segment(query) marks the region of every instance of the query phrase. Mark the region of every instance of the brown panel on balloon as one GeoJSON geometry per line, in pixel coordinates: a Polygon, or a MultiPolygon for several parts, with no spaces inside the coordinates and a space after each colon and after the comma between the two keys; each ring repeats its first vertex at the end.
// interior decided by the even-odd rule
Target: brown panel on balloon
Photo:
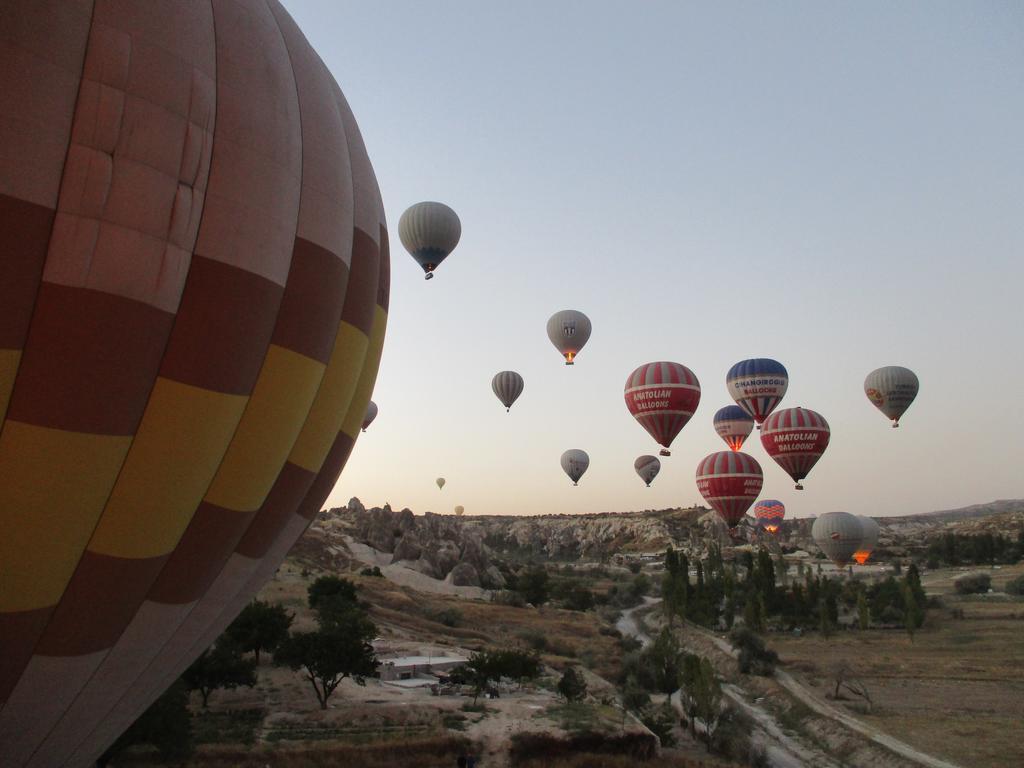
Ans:
{"type": "Polygon", "coordinates": [[[315,518],[337,481],[340,474],[354,447],[355,439],[340,431],[307,495],[297,511],[299,515],[311,521],[315,518]]]}
{"type": "Polygon", "coordinates": [[[307,493],[315,479],[314,474],[287,461],[264,503],[236,548],[237,553],[248,558],[259,559],[265,555],[276,538],[307,493]]]}
{"type": "Polygon", "coordinates": [[[0,193],[0,232],[4,232],[3,255],[0,259],[0,349],[21,349],[24,344],[46,256],[54,214],[51,209],[0,193]]]}
{"type": "Polygon", "coordinates": [[[336,255],[313,243],[296,237],[290,270],[273,337],[273,343],[327,364],[329,360],[337,331],[349,277],[349,269],[336,255]]]}
{"type": "Polygon", "coordinates": [[[86,550],[42,638],[36,648],[36,654],[51,656],[73,656],[91,653],[111,647],[143,601],[149,587],[167,560],[167,556],[140,559],[113,557],[86,550]]]}
{"type": "Polygon", "coordinates": [[[379,272],[377,296],[377,304],[387,313],[389,306],[390,284],[391,269],[390,271],[390,255],[389,238],[386,226],[383,222],[383,214],[380,229],[380,243],[379,272]]]}
{"type": "Polygon", "coordinates": [[[282,287],[251,272],[197,255],[193,257],[190,272],[160,374],[180,382],[228,394],[250,394],[264,359],[271,338],[283,293],[282,287]]]}
{"type": "Polygon", "coordinates": [[[135,432],[158,370],[164,343],[173,321],[172,315],[145,304],[105,293],[42,282],[34,315],[8,414],[9,418],[39,426],[96,434],[131,435],[135,432]]]}
{"type": "Polygon", "coordinates": [[[39,610],[16,612],[0,612],[0,637],[2,641],[3,652],[0,656],[0,705],[7,699],[32,655],[35,642],[44,629],[53,610],[50,606],[39,610]]]}
{"type": "Polygon", "coordinates": [[[216,577],[226,560],[234,550],[256,513],[230,510],[203,501],[200,505],[173,553],[151,589],[147,599],[158,603],[185,604],[199,599],[216,577]]]}
{"type": "Polygon", "coordinates": [[[353,233],[353,248],[352,265],[342,319],[354,326],[368,336],[372,326],[379,273],[379,252],[377,243],[365,232],[356,228],[353,233]]]}

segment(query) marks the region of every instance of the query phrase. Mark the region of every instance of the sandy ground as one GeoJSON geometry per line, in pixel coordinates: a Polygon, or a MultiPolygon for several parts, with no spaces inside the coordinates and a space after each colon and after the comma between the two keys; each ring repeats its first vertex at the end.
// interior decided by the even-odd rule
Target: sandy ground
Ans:
{"type": "Polygon", "coordinates": [[[379,551],[365,544],[360,543],[345,535],[344,539],[354,558],[366,565],[379,567],[386,578],[397,584],[415,589],[419,591],[437,594],[453,595],[468,599],[486,599],[490,594],[488,590],[471,586],[456,586],[447,580],[441,581],[425,575],[400,563],[391,563],[391,554],[379,551]]]}

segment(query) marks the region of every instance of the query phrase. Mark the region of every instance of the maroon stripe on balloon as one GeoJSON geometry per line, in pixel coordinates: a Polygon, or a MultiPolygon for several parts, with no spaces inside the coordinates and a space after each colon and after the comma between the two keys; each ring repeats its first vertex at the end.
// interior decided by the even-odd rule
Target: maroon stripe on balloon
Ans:
{"type": "Polygon", "coordinates": [[[0,656],[0,704],[6,701],[32,655],[35,642],[43,631],[53,611],[52,606],[36,610],[15,612],[0,612],[0,639],[2,639],[3,652],[0,656]]]}
{"type": "Polygon", "coordinates": [[[265,555],[287,521],[293,514],[310,489],[316,477],[313,473],[290,462],[286,462],[271,491],[236,548],[238,554],[253,559],[260,559],[265,555]]]}
{"type": "Polygon", "coordinates": [[[365,232],[357,228],[353,232],[353,246],[352,263],[347,294],[342,315],[342,319],[355,327],[368,336],[371,330],[379,280],[379,253],[377,243],[365,232]]]}
{"type": "Polygon", "coordinates": [[[389,308],[390,282],[391,275],[390,270],[390,253],[389,238],[386,226],[382,223],[379,230],[380,234],[380,241],[379,272],[377,296],[377,305],[387,312],[389,308]]]}
{"type": "Polygon", "coordinates": [[[284,291],[281,286],[252,272],[196,255],[193,260],[177,317],[160,372],[162,376],[187,384],[223,393],[247,395],[251,393],[271,339],[284,291]]]}
{"type": "Polygon", "coordinates": [[[273,343],[327,364],[330,357],[338,327],[349,279],[349,267],[333,253],[300,237],[296,237],[290,270],[277,324],[273,336],[273,343]]]}
{"type": "Polygon", "coordinates": [[[164,343],[174,316],[146,304],[105,293],[43,282],[40,286],[31,326],[7,417],[39,426],[104,435],[132,435],[136,430],[158,370],[164,343]]]}
{"type": "Polygon", "coordinates": [[[321,509],[323,504],[334,487],[342,470],[354,447],[355,439],[340,431],[320,471],[311,486],[305,498],[297,511],[300,516],[312,521],[321,509]]]}
{"type": "Polygon", "coordinates": [[[52,209],[0,193],[0,230],[4,233],[3,256],[0,260],[0,349],[21,349],[24,344],[46,256],[54,214],[52,209]]]}
{"type": "Polygon", "coordinates": [[[112,646],[143,600],[149,586],[166,561],[168,556],[145,558],[124,558],[105,555],[86,550],[36,650],[37,654],[49,656],[76,656],[103,650],[112,646]]]}

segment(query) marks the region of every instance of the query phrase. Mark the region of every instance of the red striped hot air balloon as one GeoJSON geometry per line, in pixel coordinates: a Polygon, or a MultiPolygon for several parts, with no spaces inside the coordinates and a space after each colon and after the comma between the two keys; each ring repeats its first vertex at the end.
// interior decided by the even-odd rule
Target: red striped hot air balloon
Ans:
{"type": "Polygon", "coordinates": [[[670,456],[669,447],[682,428],[687,424],[699,404],[701,391],[697,378],[686,366],[672,362],[653,362],[642,365],[633,371],[625,383],[624,394],[626,407],[634,417],[663,448],[659,453],[664,456],[670,456]]]}
{"type": "Polygon", "coordinates": [[[761,439],[766,452],[787,472],[796,483],[796,490],[803,490],[800,481],[806,477],[828,446],[830,438],[830,428],[824,417],[814,411],[798,407],[774,412],[765,421],[762,428],[761,439]]]}
{"type": "Polygon", "coordinates": [[[779,500],[765,500],[757,501],[754,507],[754,516],[760,526],[766,531],[771,534],[776,534],[785,515],[785,507],[779,500]]]}
{"type": "Polygon", "coordinates": [[[0,572],[0,766],[89,766],[231,621],[269,577],[319,510],[351,453],[373,389],[386,326],[389,290],[388,240],[379,191],[358,127],[338,84],[277,0],[154,2],[14,0],[0,4],[0,239],[0,572]]]}
{"type": "Polygon", "coordinates": [[[723,451],[710,454],[698,464],[696,474],[697,487],[703,497],[718,513],[730,528],[735,528],[760,493],[763,483],[762,469],[754,458],[742,452],[723,451]]]}

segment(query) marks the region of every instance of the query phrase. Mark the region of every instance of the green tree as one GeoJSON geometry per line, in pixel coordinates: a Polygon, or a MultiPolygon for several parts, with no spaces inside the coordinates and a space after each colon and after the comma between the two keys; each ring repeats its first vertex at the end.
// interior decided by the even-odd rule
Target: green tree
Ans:
{"type": "Polygon", "coordinates": [[[651,671],[656,690],[662,693],[672,693],[679,687],[679,683],[683,654],[677,638],[669,629],[664,628],[655,640],[643,653],[643,658],[651,671]]]}
{"type": "Polygon", "coordinates": [[[334,576],[324,576],[316,579],[307,589],[307,599],[309,607],[317,612],[320,620],[332,612],[345,612],[350,608],[358,605],[356,585],[349,580],[334,576]]]}
{"type": "Polygon", "coordinates": [[[818,610],[819,612],[819,627],[823,637],[828,638],[832,635],[834,629],[834,625],[831,619],[831,615],[827,605],[827,601],[826,597],[822,597],[819,602],[818,610]]]}
{"type": "Polygon", "coordinates": [[[259,665],[261,651],[265,650],[271,652],[286,638],[294,617],[286,611],[283,606],[253,599],[243,610],[227,629],[225,634],[230,641],[242,651],[254,653],[256,664],[259,665]]]}
{"type": "Polygon", "coordinates": [[[722,713],[721,703],[722,699],[721,688],[712,666],[706,658],[701,658],[699,664],[699,671],[691,695],[695,701],[696,714],[704,725],[707,750],[711,752],[714,733],[719,723],[722,713]]]}
{"type": "Polygon", "coordinates": [[[759,595],[752,594],[748,594],[744,608],[744,621],[745,625],[755,632],[760,633],[764,631],[764,624],[763,603],[759,595]]]}
{"type": "Polygon", "coordinates": [[[183,760],[192,755],[194,748],[191,726],[191,716],[188,709],[188,690],[185,684],[179,679],[136,720],[97,761],[97,766],[105,766],[127,747],[138,744],[149,744],[155,747],[161,760],[166,762],[183,760]]]}
{"type": "Polygon", "coordinates": [[[517,590],[523,597],[525,601],[539,607],[549,600],[549,576],[544,566],[534,566],[519,574],[517,580],[517,590]]]}
{"type": "Polygon", "coordinates": [[[870,611],[864,591],[862,590],[858,593],[857,600],[857,610],[859,626],[861,630],[867,630],[870,625],[870,611]]]}
{"type": "Polygon", "coordinates": [[[216,689],[233,689],[240,686],[253,687],[256,682],[256,660],[242,657],[243,650],[223,637],[213,646],[202,653],[183,674],[181,679],[189,691],[198,690],[201,695],[203,708],[207,708],[209,696],[216,689]]]}
{"type": "Polygon", "coordinates": [[[568,703],[575,703],[583,701],[586,696],[587,690],[587,684],[582,674],[573,667],[568,667],[565,671],[557,686],[557,691],[568,703]]]}
{"type": "Polygon", "coordinates": [[[921,607],[919,606],[911,585],[905,581],[901,588],[904,607],[904,625],[912,643],[917,628],[923,623],[924,613],[921,607]]]}

